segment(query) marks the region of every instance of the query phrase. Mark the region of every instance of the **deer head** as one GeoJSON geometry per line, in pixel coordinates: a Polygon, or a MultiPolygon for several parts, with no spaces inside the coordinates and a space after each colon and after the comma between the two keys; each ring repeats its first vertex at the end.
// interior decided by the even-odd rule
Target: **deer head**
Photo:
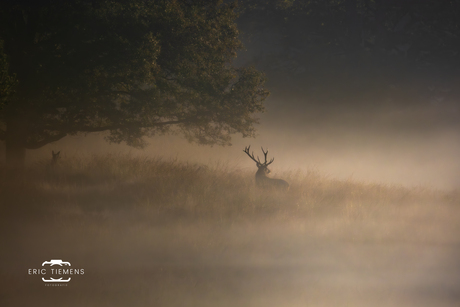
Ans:
{"type": "Polygon", "coordinates": [[[254,153],[251,154],[249,151],[250,151],[250,146],[249,146],[245,148],[244,151],[256,164],[258,168],[258,172],[257,173],[265,175],[270,173],[270,171],[267,166],[274,162],[274,158],[267,162],[268,149],[267,151],[264,151],[263,147],[261,147],[261,148],[264,155],[264,160],[263,164],[260,160],[259,156],[257,156],[257,160],[254,156],[254,153]]]}
{"type": "Polygon", "coordinates": [[[51,164],[56,164],[60,158],[60,151],[59,151],[55,153],[53,149],[52,153],[52,157],[51,164]]]}

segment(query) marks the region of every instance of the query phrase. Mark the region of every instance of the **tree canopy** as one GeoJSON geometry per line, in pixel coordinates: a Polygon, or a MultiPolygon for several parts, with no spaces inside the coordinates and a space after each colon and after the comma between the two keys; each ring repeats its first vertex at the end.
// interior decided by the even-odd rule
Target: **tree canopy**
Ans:
{"type": "Polygon", "coordinates": [[[188,140],[205,144],[229,144],[231,134],[240,133],[245,137],[254,135],[255,113],[263,111],[263,102],[269,93],[264,89],[265,76],[252,67],[237,68],[231,63],[242,45],[238,37],[236,4],[213,0],[192,1],[182,0],[167,1],[121,0],[94,1],[84,0],[65,1],[61,0],[35,1],[22,0],[0,4],[0,65],[0,100],[5,103],[0,112],[0,140],[6,140],[7,160],[23,159],[24,149],[34,149],[61,138],[81,132],[111,131],[107,140],[118,143],[124,142],[132,146],[144,146],[143,136],[152,136],[159,133],[182,132],[188,140]]]}

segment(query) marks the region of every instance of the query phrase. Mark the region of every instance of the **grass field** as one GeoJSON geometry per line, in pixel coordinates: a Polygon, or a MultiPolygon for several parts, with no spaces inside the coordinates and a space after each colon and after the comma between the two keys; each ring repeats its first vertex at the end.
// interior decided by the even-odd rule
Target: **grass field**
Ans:
{"type": "Polygon", "coordinates": [[[140,158],[122,154],[62,159],[54,166],[45,161],[28,166],[22,175],[10,176],[3,165],[0,185],[1,215],[1,306],[327,306],[460,306],[460,195],[458,191],[443,191],[420,187],[404,187],[329,178],[314,170],[283,173],[278,176],[291,183],[289,192],[257,189],[254,184],[254,172],[243,171],[226,164],[208,166],[151,158],[140,158]],[[73,268],[84,268],[84,275],[74,276],[66,286],[51,287],[41,281],[41,276],[28,274],[28,268],[41,268],[42,261],[60,259],[71,262],[73,268]]]}

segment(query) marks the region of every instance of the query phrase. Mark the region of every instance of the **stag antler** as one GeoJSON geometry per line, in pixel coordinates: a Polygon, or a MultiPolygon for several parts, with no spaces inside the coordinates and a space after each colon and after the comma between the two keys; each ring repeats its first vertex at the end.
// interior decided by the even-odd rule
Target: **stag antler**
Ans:
{"type": "Polygon", "coordinates": [[[255,160],[254,153],[250,154],[249,149],[250,151],[250,146],[246,146],[248,147],[245,147],[244,152],[255,162],[256,162],[257,166],[261,166],[262,164],[259,159],[259,157],[257,157],[257,161],[256,158],[255,160]]]}
{"type": "Polygon", "coordinates": [[[267,151],[264,151],[263,147],[261,147],[262,151],[264,154],[264,156],[265,160],[264,165],[267,166],[274,162],[274,158],[271,159],[270,162],[267,163],[268,148],[267,151]]]}
{"type": "Polygon", "coordinates": [[[274,158],[272,158],[268,163],[267,161],[267,157],[268,151],[269,150],[265,151],[263,149],[262,147],[262,152],[264,153],[265,161],[264,163],[261,162],[259,156],[257,156],[257,160],[254,156],[254,153],[250,154],[250,146],[246,147],[245,147],[244,151],[255,163],[256,161],[257,166],[267,166],[274,162],[274,158]]]}

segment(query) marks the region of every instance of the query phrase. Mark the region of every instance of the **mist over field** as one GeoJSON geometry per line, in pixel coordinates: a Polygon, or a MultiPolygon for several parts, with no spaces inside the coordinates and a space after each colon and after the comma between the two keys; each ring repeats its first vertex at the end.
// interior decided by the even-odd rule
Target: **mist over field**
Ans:
{"type": "Polygon", "coordinates": [[[226,1],[59,1],[0,3],[0,306],[128,306],[201,307],[350,306],[459,307],[460,301],[460,70],[458,15],[460,1],[361,0],[267,1],[240,0],[237,7],[226,1]],[[221,147],[230,131],[232,145],[221,147]],[[264,178],[264,161],[271,172],[264,178]]]}
{"type": "Polygon", "coordinates": [[[450,112],[427,108],[423,109],[411,108],[387,110],[375,110],[352,108],[342,109],[338,108],[328,109],[314,108],[298,111],[295,104],[280,109],[277,105],[283,98],[274,94],[267,102],[267,112],[261,115],[261,124],[257,126],[259,135],[254,139],[235,136],[230,147],[192,145],[180,137],[162,136],[147,140],[149,144],[145,149],[137,150],[124,145],[108,144],[103,140],[104,133],[82,137],[69,137],[57,143],[50,144],[41,149],[29,152],[30,161],[49,158],[51,150],[62,150],[62,154],[67,157],[96,154],[115,153],[130,153],[136,156],[148,155],[165,159],[177,158],[181,161],[199,162],[210,165],[218,163],[225,163],[231,168],[257,171],[255,165],[243,152],[244,147],[250,145],[258,155],[262,154],[260,147],[268,148],[271,156],[276,158],[271,171],[300,170],[317,169],[322,173],[331,177],[344,179],[351,178],[362,181],[409,186],[420,185],[437,189],[457,189],[460,184],[460,166],[457,162],[460,151],[460,128],[457,122],[449,120],[450,112]]]}
{"type": "Polygon", "coordinates": [[[456,158],[460,152],[457,123],[439,121],[424,125],[434,110],[420,110],[415,118],[413,110],[313,110],[277,109],[274,95],[263,115],[256,140],[235,138],[231,147],[208,147],[191,144],[178,137],[155,137],[147,148],[139,150],[120,145],[108,145],[101,134],[84,137],[69,137],[28,154],[28,173],[25,187],[3,180],[0,198],[18,205],[15,209],[2,208],[2,233],[8,234],[3,243],[2,264],[3,306],[46,305],[57,302],[71,306],[336,306],[457,306],[460,299],[460,236],[459,165],[456,158]],[[56,258],[70,261],[74,267],[84,267],[85,275],[77,276],[63,289],[45,287],[39,276],[27,274],[27,269],[40,267],[40,262],[56,258]],[[291,184],[290,192],[284,193],[256,189],[254,177],[257,167],[242,151],[248,144],[256,155],[263,156],[259,146],[269,149],[269,157],[275,157],[271,177],[282,178],[291,184]],[[57,169],[48,170],[51,150],[62,151],[57,169]]]}
{"type": "Polygon", "coordinates": [[[230,168],[225,164],[206,167],[200,164],[118,154],[65,158],[51,169],[48,160],[39,161],[29,167],[24,180],[2,179],[0,193],[3,202],[1,210],[2,251],[1,255],[2,306],[65,304],[69,306],[143,306],[147,305],[162,306],[318,306],[334,306],[345,302],[354,306],[456,306],[459,300],[460,268],[458,258],[460,209],[458,192],[437,191],[425,188],[412,188],[329,178],[313,170],[305,172],[294,170],[276,174],[290,183],[290,191],[259,189],[254,184],[253,171],[230,168]],[[64,287],[45,287],[40,275],[29,274],[29,269],[42,269],[41,263],[51,259],[70,261],[75,269],[84,269],[84,275],[71,275],[71,281],[64,287]]]}

